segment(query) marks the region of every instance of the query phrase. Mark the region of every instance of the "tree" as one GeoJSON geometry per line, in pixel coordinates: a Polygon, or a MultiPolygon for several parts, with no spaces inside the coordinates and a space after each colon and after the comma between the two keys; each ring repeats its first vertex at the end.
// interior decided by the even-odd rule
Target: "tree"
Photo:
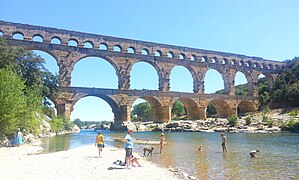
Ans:
{"type": "MultiPolygon", "coordinates": [[[[30,132],[37,133],[40,121],[36,116],[36,113],[42,111],[42,97],[54,98],[59,91],[59,77],[53,75],[45,69],[44,64],[45,61],[39,56],[38,56],[31,51],[27,51],[24,47],[10,47],[4,40],[0,38],[0,71],[1,69],[0,78],[0,136],[14,134],[18,128],[25,129],[30,132]]],[[[67,120],[65,124],[69,124],[67,120]]]]}
{"type": "Polygon", "coordinates": [[[281,74],[280,74],[276,80],[272,89],[270,90],[271,102],[278,103],[284,102],[289,104],[292,106],[298,107],[299,105],[299,57],[295,57],[294,59],[285,61],[287,62],[286,68],[283,69],[281,74]]]}
{"type": "Polygon", "coordinates": [[[51,124],[51,131],[56,133],[57,136],[58,132],[62,131],[64,127],[63,120],[62,118],[58,117],[53,117],[50,124],[51,124]]]}
{"type": "Polygon", "coordinates": [[[137,116],[137,119],[140,120],[151,120],[153,115],[153,111],[149,103],[145,102],[138,104],[133,107],[133,111],[132,112],[133,116],[137,116]]]}
{"type": "MultiPolygon", "coordinates": [[[[47,70],[44,66],[45,60],[31,51],[27,51],[24,47],[12,47],[7,44],[3,39],[0,39],[0,69],[6,69],[10,70],[14,72],[23,79],[26,88],[36,88],[33,86],[39,86],[42,90],[42,95],[44,98],[47,97],[53,100],[59,92],[59,75],[54,75],[47,70]]],[[[46,100],[43,102],[47,102],[46,100]]]]}
{"type": "Polygon", "coordinates": [[[177,116],[181,116],[186,115],[186,111],[183,103],[177,100],[177,101],[174,102],[173,107],[171,111],[172,115],[177,116]]]}

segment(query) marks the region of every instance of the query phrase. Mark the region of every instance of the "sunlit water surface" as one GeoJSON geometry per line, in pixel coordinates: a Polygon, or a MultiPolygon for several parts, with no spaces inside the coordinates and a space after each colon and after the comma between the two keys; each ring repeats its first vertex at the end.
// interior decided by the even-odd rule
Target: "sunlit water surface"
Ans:
{"type": "MultiPolygon", "coordinates": [[[[162,167],[176,167],[183,171],[200,179],[299,179],[299,134],[284,133],[272,134],[256,134],[234,133],[226,133],[228,141],[228,154],[223,154],[220,147],[221,140],[220,133],[177,132],[165,133],[167,143],[164,147],[162,154],[159,153],[159,147],[157,144],[152,157],[147,157],[148,160],[152,161],[162,167]],[[254,149],[258,149],[261,151],[256,158],[250,158],[249,152],[254,149]],[[198,150],[199,143],[203,145],[204,151],[200,152],[198,150]]],[[[78,134],[74,134],[62,135],[50,138],[43,139],[44,153],[66,150],[94,143],[97,132],[90,130],[83,130],[78,134]]],[[[124,137],[126,133],[102,131],[105,137],[106,145],[123,148],[123,143],[113,141],[113,137],[124,137]]],[[[153,140],[159,140],[160,132],[136,132],[131,136],[135,138],[153,140]]],[[[134,144],[134,152],[142,155],[142,149],[145,145],[134,144]]],[[[116,157],[116,159],[122,159],[122,157],[116,157]]]]}

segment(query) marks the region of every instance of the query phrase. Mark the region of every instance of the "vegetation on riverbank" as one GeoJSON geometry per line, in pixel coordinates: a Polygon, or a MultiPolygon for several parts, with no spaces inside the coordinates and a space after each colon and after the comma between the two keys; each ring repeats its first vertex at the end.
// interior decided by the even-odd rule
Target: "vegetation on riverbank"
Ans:
{"type": "MultiPolygon", "coordinates": [[[[54,99],[59,92],[59,79],[58,75],[54,75],[44,67],[45,60],[31,51],[27,51],[24,47],[10,47],[4,40],[0,38],[0,140],[6,136],[11,137],[16,133],[18,128],[22,130],[26,130],[27,133],[32,133],[37,134],[41,123],[41,120],[38,115],[48,114],[46,110],[50,109],[48,99],[54,99]]],[[[65,124],[70,124],[70,120],[65,120],[65,124]]]]}

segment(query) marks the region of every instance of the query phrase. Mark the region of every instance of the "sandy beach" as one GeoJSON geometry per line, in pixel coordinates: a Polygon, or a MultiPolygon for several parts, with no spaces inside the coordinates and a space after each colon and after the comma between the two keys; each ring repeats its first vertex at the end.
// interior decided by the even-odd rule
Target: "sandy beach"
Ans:
{"type": "Polygon", "coordinates": [[[47,154],[35,154],[39,149],[39,147],[25,145],[21,147],[5,148],[0,148],[0,179],[8,179],[12,180],[17,179],[28,179],[32,180],[37,179],[47,179],[51,180],[56,179],[71,179],[73,180],[78,179],[82,180],[83,179],[165,179],[169,180],[174,179],[180,179],[175,177],[173,173],[166,169],[160,167],[147,161],[141,157],[140,160],[140,164],[144,167],[134,167],[130,169],[127,169],[123,166],[112,164],[117,160],[123,160],[125,154],[124,150],[111,147],[105,147],[102,154],[104,158],[97,158],[97,149],[94,145],[90,145],[64,151],[47,154]]]}

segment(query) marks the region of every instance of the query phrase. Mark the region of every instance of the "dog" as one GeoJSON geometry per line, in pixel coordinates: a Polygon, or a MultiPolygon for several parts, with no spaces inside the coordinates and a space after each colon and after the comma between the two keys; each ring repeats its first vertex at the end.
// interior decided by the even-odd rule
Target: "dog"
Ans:
{"type": "Polygon", "coordinates": [[[156,148],[153,146],[150,148],[146,148],[148,147],[143,148],[144,154],[144,158],[146,155],[147,150],[148,152],[147,156],[150,156],[148,155],[152,156],[153,150],[156,148]]]}

